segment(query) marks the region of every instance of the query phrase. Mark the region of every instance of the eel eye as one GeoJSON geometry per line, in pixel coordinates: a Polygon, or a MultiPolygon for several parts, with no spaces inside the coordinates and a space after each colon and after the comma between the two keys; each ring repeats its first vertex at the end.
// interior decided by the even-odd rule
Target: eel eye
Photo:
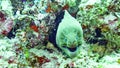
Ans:
{"type": "Polygon", "coordinates": [[[79,39],[77,35],[76,37],[77,41],[79,39]]]}
{"type": "Polygon", "coordinates": [[[65,37],[64,42],[67,42],[67,38],[66,39],[65,37]]]}

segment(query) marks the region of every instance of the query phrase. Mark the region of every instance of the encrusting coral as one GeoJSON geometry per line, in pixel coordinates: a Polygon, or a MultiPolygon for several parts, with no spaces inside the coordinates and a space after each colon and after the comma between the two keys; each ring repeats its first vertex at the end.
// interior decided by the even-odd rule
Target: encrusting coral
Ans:
{"type": "Polygon", "coordinates": [[[6,35],[7,36],[9,32],[10,32],[12,28],[14,23],[13,24],[14,20],[13,22],[12,18],[10,18],[8,14],[4,11],[0,11],[0,34],[6,35]]]}
{"type": "Polygon", "coordinates": [[[119,13],[120,6],[119,8],[120,1],[118,0],[33,0],[0,0],[0,68],[112,68],[117,67],[115,68],[120,68],[120,44],[119,46],[120,38],[120,11],[119,13]]]}

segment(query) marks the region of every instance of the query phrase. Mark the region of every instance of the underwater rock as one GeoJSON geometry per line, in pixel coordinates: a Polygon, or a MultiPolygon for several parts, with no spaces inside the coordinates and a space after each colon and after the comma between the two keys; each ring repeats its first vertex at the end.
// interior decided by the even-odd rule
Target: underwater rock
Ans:
{"type": "Polygon", "coordinates": [[[8,62],[10,64],[15,62],[15,57],[14,56],[10,56],[8,62]]]}
{"type": "Polygon", "coordinates": [[[11,30],[7,35],[8,38],[10,39],[15,37],[15,35],[14,31],[17,31],[12,28],[11,30]]]}
{"type": "Polygon", "coordinates": [[[55,21],[56,27],[53,31],[53,32],[50,36],[49,38],[50,42],[51,42],[59,48],[64,52],[70,57],[72,58],[73,57],[77,56],[78,52],[79,54],[79,49],[80,47],[83,43],[84,42],[83,37],[83,32],[81,26],[81,24],[74,18],[69,14],[67,10],[63,11],[57,16],[55,21]]]}
{"type": "Polygon", "coordinates": [[[5,15],[1,10],[0,13],[0,21],[5,21],[6,17],[5,19],[5,15]]]}
{"type": "Polygon", "coordinates": [[[50,62],[50,60],[43,56],[44,57],[37,57],[37,62],[38,60],[39,64],[43,64],[47,62],[50,62]]]}
{"type": "Polygon", "coordinates": [[[105,39],[104,35],[102,33],[101,28],[97,27],[95,30],[95,35],[90,37],[90,38],[87,39],[87,43],[94,44],[98,43],[98,45],[107,45],[108,41],[109,40],[105,39]]]}
{"type": "Polygon", "coordinates": [[[11,30],[13,26],[13,20],[9,17],[6,15],[8,14],[3,11],[0,11],[0,16],[1,14],[0,19],[0,34],[5,35],[7,36],[8,34],[11,30]]]}

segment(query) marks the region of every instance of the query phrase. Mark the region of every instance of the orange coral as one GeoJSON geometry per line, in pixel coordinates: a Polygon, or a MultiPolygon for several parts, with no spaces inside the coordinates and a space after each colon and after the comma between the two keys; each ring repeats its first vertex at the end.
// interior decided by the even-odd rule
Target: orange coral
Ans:
{"type": "Polygon", "coordinates": [[[48,62],[50,62],[50,60],[45,58],[44,56],[42,57],[37,57],[38,62],[41,64],[48,62]]]}
{"type": "Polygon", "coordinates": [[[50,5],[49,4],[46,10],[47,13],[51,12],[52,10],[50,5]]]}
{"type": "Polygon", "coordinates": [[[38,28],[38,26],[33,25],[31,26],[30,27],[30,28],[37,32],[39,31],[38,28]]]}
{"type": "Polygon", "coordinates": [[[67,3],[62,9],[63,10],[68,10],[69,6],[67,3]]]}

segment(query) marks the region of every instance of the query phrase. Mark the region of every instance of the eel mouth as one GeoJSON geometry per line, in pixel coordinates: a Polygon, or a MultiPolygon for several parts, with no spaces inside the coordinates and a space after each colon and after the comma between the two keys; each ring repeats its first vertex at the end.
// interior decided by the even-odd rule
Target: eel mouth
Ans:
{"type": "Polygon", "coordinates": [[[75,52],[77,49],[77,47],[72,48],[68,47],[67,47],[71,52],[75,52]]]}

